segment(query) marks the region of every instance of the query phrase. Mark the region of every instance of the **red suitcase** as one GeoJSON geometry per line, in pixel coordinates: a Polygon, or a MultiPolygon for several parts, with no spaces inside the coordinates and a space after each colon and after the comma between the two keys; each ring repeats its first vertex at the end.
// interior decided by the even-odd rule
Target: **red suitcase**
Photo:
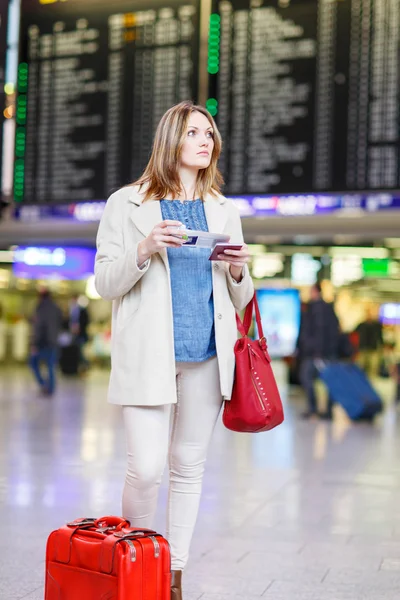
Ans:
{"type": "Polygon", "coordinates": [[[151,530],[130,528],[130,523],[119,517],[105,517],[98,519],[79,519],[51,533],[47,541],[46,563],[45,600],[170,600],[171,579],[169,543],[161,535],[151,530]]]}

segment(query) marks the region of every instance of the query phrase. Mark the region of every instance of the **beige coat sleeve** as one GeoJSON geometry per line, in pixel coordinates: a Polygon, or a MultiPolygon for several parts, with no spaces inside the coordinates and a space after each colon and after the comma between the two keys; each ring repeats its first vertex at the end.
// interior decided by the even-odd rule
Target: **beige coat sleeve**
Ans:
{"type": "Polygon", "coordinates": [[[124,205],[123,199],[116,193],[109,198],[102,216],[97,235],[97,252],[95,262],[95,287],[100,296],[107,300],[113,300],[123,296],[130,291],[148,269],[151,262],[151,258],[140,269],[137,264],[137,243],[127,251],[124,246],[123,231],[124,205]]]}
{"type": "MultiPolygon", "coordinates": [[[[233,304],[238,312],[244,309],[250,301],[254,293],[254,285],[247,265],[245,266],[242,279],[239,283],[234,280],[230,274],[229,265],[225,262],[227,283],[231,299],[233,304]]],[[[227,230],[231,235],[230,243],[243,243],[244,241],[241,220],[239,212],[237,208],[232,202],[228,200],[230,215],[227,230]]]]}

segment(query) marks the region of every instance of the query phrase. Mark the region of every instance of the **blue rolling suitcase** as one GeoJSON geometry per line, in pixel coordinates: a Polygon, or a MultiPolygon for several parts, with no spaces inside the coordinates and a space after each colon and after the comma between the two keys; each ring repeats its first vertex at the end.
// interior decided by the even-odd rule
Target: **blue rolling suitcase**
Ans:
{"type": "Polygon", "coordinates": [[[355,364],[333,363],[325,363],[319,370],[321,379],[326,385],[333,400],[344,408],[351,419],[355,420],[366,419],[370,420],[383,409],[382,400],[370,383],[363,371],[355,364]]]}

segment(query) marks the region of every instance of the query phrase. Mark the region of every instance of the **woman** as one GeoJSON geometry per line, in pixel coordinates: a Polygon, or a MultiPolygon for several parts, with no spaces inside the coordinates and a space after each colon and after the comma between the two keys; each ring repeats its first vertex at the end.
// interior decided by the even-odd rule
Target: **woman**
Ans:
{"type": "Polygon", "coordinates": [[[206,109],[183,101],[166,112],[157,128],[151,158],[141,178],[133,185],[119,190],[108,199],[98,232],[95,274],[97,290],[103,298],[113,300],[112,366],[108,401],[122,406],[127,442],[128,466],[123,497],[123,514],[134,527],[151,527],[156,507],[158,490],[165,464],[168,458],[170,476],[167,535],[171,547],[172,575],[171,599],[181,600],[181,576],[188,559],[189,548],[198,512],[204,466],[208,445],[224,399],[230,399],[234,373],[234,344],[237,338],[235,311],[245,307],[253,295],[253,286],[246,263],[249,259],[248,247],[221,255],[216,263],[209,261],[210,250],[181,247],[184,241],[178,227],[230,234],[232,242],[244,243],[240,219],[236,206],[220,194],[221,177],[216,167],[221,150],[221,138],[214,121],[206,109]]]}

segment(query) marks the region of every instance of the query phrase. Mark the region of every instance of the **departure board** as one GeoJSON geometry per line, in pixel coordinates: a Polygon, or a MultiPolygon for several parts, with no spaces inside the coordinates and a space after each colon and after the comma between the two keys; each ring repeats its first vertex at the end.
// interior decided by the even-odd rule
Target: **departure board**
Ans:
{"type": "Polygon", "coordinates": [[[16,201],[27,203],[54,204],[104,199],[115,189],[134,180],[141,174],[149,158],[155,129],[164,112],[178,101],[197,98],[199,42],[199,0],[56,0],[22,0],[21,15],[21,40],[18,82],[19,92],[17,108],[16,168],[14,185],[16,201]]]}
{"type": "MultiPolygon", "coordinates": [[[[5,82],[6,84],[5,75],[6,64],[7,42],[8,12],[8,0],[0,0],[0,108],[1,112],[0,123],[0,165],[2,162],[3,140],[3,128],[5,117],[5,82]]],[[[1,190],[3,176],[2,169],[0,166],[0,188],[1,190]]],[[[2,193],[0,193],[0,217],[1,215],[1,207],[2,193]]]]}
{"type": "Polygon", "coordinates": [[[210,96],[218,101],[216,118],[224,141],[224,149],[220,164],[226,183],[226,191],[232,194],[255,193],[304,193],[318,191],[349,191],[399,188],[400,120],[399,116],[400,88],[399,57],[400,23],[400,0],[213,0],[213,16],[218,15],[220,28],[219,61],[210,71],[210,96]]]}

